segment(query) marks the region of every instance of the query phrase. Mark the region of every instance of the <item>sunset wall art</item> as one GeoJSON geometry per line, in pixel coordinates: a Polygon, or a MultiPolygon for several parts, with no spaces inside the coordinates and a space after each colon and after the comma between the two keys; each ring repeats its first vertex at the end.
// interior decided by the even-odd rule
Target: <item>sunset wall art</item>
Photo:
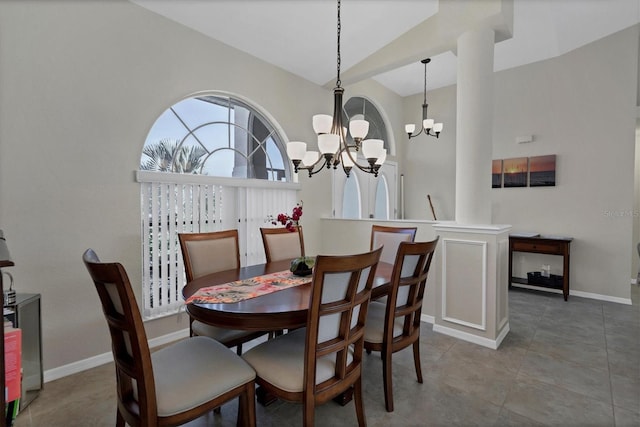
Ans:
{"type": "Polygon", "coordinates": [[[545,155],[541,156],[523,157],[492,160],[492,188],[526,187],[527,185],[531,187],[556,186],[556,155],[545,155]]]}
{"type": "Polygon", "coordinates": [[[528,182],[527,178],[528,172],[528,157],[521,157],[517,158],[503,159],[503,179],[505,188],[514,187],[526,187],[528,182]]]}
{"type": "Polygon", "coordinates": [[[529,157],[529,186],[533,187],[546,186],[555,186],[556,155],[546,155],[544,156],[529,157]]]}

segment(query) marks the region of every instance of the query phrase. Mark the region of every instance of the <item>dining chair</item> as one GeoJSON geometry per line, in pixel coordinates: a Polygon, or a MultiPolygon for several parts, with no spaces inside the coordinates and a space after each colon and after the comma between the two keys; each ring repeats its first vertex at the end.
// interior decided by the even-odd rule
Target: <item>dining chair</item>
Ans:
{"type": "Polygon", "coordinates": [[[303,403],[303,426],[310,427],[314,426],[315,408],[348,390],[353,390],[356,413],[359,426],[366,426],[361,382],[364,328],[373,280],[381,249],[366,253],[346,256],[318,256],[315,264],[306,326],[260,344],[246,352],[242,357],[257,371],[256,381],[266,392],[284,400],[303,403]]]}
{"type": "Polygon", "coordinates": [[[286,228],[282,227],[264,227],[260,228],[267,263],[282,260],[292,260],[299,257],[304,256],[304,242],[303,238],[302,227],[298,226],[295,231],[290,231],[286,228]]]}
{"type": "Polygon", "coordinates": [[[415,238],[417,227],[396,227],[377,225],[373,224],[371,231],[371,235],[370,250],[383,246],[383,250],[380,259],[381,262],[392,264],[396,258],[396,254],[399,243],[405,241],[413,242],[415,238]]]}
{"type": "Polygon", "coordinates": [[[239,396],[238,425],[255,427],[255,372],[245,361],[223,345],[208,337],[193,337],[181,340],[152,353],[150,351],[143,323],[127,273],[121,263],[101,263],[93,249],[87,249],[83,255],[83,261],[95,285],[110,332],[117,379],[117,405],[116,426],[124,427],[125,423],[131,426],[171,426],[180,425],[197,418],[239,396]]]}
{"type": "MultiPolygon", "coordinates": [[[[186,278],[188,282],[205,275],[222,271],[240,268],[240,262],[238,233],[236,229],[212,232],[190,233],[179,233],[178,235],[185,268],[186,278]]],[[[247,331],[232,329],[210,325],[190,317],[190,335],[211,337],[229,347],[236,347],[238,356],[242,353],[242,344],[266,334],[266,332],[247,331]]]]}
{"type": "Polygon", "coordinates": [[[398,249],[391,278],[390,289],[385,303],[372,301],[369,307],[365,330],[364,345],[367,352],[380,351],[382,360],[383,372],[383,384],[386,410],[392,413],[394,409],[392,387],[392,354],[412,345],[415,368],[418,382],[423,382],[420,360],[420,330],[422,306],[426,283],[430,266],[439,237],[432,241],[424,242],[401,242],[398,249]]]}

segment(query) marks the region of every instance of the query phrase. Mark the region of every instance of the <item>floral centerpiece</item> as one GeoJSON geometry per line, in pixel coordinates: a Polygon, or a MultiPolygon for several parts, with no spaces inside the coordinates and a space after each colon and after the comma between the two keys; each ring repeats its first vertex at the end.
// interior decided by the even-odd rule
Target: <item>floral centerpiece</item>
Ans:
{"type": "Polygon", "coordinates": [[[298,227],[300,219],[303,213],[302,207],[303,205],[301,200],[293,209],[290,216],[284,213],[278,214],[277,219],[272,221],[273,226],[279,223],[285,226],[285,228],[291,232],[298,231],[298,227]]]}
{"type": "MultiPolygon", "coordinates": [[[[271,218],[272,225],[276,225],[279,223],[291,232],[298,232],[300,241],[302,243],[302,238],[300,226],[300,219],[303,213],[303,203],[301,200],[292,210],[291,215],[283,213],[278,214],[275,220],[271,218]]],[[[301,257],[295,258],[291,263],[290,271],[297,275],[306,275],[311,274],[313,265],[315,264],[315,258],[305,256],[304,248],[301,244],[301,257]]]]}

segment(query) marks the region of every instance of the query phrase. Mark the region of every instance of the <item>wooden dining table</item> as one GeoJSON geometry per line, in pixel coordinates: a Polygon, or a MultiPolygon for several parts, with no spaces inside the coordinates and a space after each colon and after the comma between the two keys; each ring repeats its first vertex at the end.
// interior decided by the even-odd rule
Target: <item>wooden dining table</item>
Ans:
{"type": "MultiPolygon", "coordinates": [[[[192,318],[214,326],[251,331],[279,331],[298,328],[306,325],[312,285],[312,276],[310,275],[307,283],[231,303],[208,303],[196,302],[186,304],[186,310],[192,318]]],[[[187,283],[182,292],[185,300],[202,288],[225,284],[239,280],[244,280],[288,270],[290,266],[290,260],[284,260],[223,271],[205,275],[187,283]]],[[[375,299],[386,295],[389,291],[393,264],[379,262],[376,268],[371,298],[375,299]]],[[[265,407],[277,399],[259,387],[256,392],[258,402],[265,407]]],[[[344,406],[352,400],[352,390],[347,390],[333,400],[344,406]]]]}
{"type": "MultiPolygon", "coordinates": [[[[192,303],[186,304],[186,310],[191,317],[202,322],[216,326],[251,331],[276,331],[301,327],[306,324],[310,298],[312,277],[310,274],[308,283],[291,287],[255,297],[232,303],[192,303]]],[[[239,280],[243,280],[278,272],[290,269],[290,260],[284,260],[217,272],[200,277],[187,283],[182,290],[183,296],[186,300],[201,288],[219,285],[239,280]]],[[[377,264],[372,293],[372,299],[378,298],[388,293],[393,265],[381,262],[377,264]]]]}

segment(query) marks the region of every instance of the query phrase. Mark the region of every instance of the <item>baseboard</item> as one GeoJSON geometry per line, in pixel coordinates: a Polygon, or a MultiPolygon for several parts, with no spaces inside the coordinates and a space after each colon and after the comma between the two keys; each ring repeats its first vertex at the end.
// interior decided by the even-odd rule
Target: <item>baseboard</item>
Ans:
{"type": "MultiPolygon", "coordinates": [[[[113,357],[111,352],[107,352],[102,354],[85,359],[55,368],[44,371],[43,375],[43,379],[45,383],[52,381],[77,373],[100,366],[113,361],[113,357]]],[[[149,347],[153,348],[164,345],[169,343],[189,336],[189,329],[184,329],[149,340],[149,347]]]]}
{"type": "Polygon", "coordinates": [[[605,295],[586,292],[580,291],[570,291],[570,296],[573,295],[581,297],[586,298],[605,301],[622,304],[628,305],[632,305],[632,301],[630,298],[626,298],[616,297],[605,295]]]}
{"type": "Polygon", "coordinates": [[[435,323],[435,319],[434,316],[427,315],[425,314],[421,314],[421,316],[420,321],[428,323],[433,324],[435,323]]]}
{"type": "MultiPolygon", "coordinates": [[[[605,295],[581,291],[574,290],[570,290],[569,297],[574,296],[616,303],[627,305],[633,304],[630,298],[626,298],[616,297],[605,295]]],[[[523,284],[512,283],[512,287],[535,290],[539,291],[555,293],[559,294],[563,294],[563,291],[559,289],[554,289],[523,284]]]]}
{"type": "Polygon", "coordinates": [[[496,339],[494,340],[482,337],[455,329],[440,325],[434,324],[433,327],[433,331],[472,343],[495,350],[499,348],[500,344],[507,335],[510,329],[508,324],[504,327],[496,339]]]}

